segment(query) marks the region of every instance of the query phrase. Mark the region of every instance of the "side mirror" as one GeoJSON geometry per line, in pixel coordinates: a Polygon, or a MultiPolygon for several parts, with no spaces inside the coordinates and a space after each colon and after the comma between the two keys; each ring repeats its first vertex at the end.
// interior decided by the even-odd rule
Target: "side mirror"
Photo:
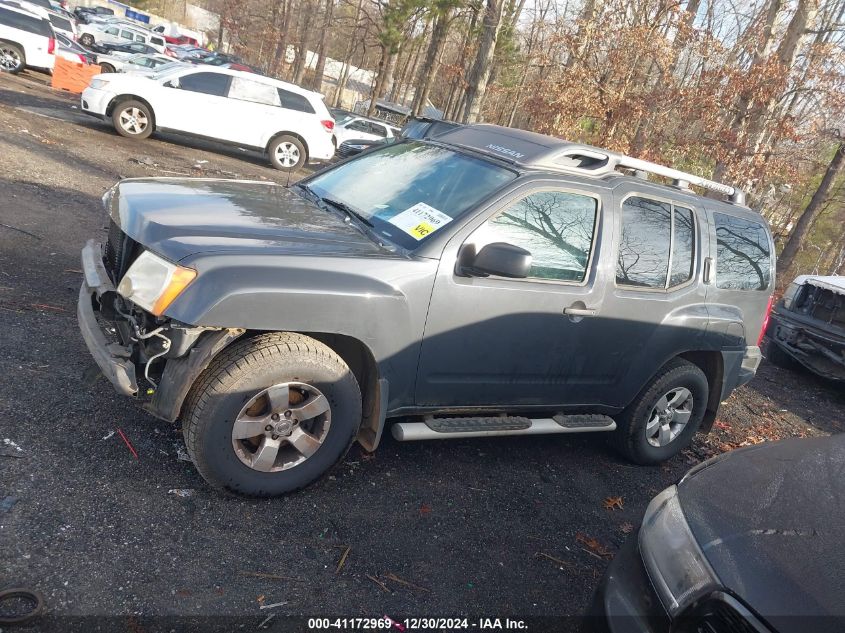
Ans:
{"type": "Polygon", "coordinates": [[[177,90],[180,86],[179,78],[174,78],[164,83],[165,88],[166,87],[177,88],[177,90]]]}
{"type": "Polygon", "coordinates": [[[483,276],[492,275],[510,278],[525,278],[529,274],[533,258],[530,252],[520,247],[501,242],[496,242],[484,246],[474,257],[470,252],[462,267],[465,274],[476,276],[483,276]]]}

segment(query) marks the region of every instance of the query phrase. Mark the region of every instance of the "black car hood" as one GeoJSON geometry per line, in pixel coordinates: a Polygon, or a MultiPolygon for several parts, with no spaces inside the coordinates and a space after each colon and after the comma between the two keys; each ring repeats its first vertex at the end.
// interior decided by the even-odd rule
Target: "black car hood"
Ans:
{"type": "Polygon", "coordinates": [[[694,534],[711,565],[725,586],[761,615],[780,632],[845,631],[845,438],[845,434],[832,437],[788,440],[736,451],[690,474],[678,486],[681,505],[694,534]]]}
{"type": "Polygon", "coordinates": [[[327,211],[285,187],[271,183],[212,179],[187,179],[152,178],[124,180],[113,188],[106,198],[106,204],[112,218],[129,237],[167,259],[178,261],[199,252],[270,253],[334,256],[368,256],[391,255],[390,251],[373,241],[357,227],[332,211],[327,211]]]}

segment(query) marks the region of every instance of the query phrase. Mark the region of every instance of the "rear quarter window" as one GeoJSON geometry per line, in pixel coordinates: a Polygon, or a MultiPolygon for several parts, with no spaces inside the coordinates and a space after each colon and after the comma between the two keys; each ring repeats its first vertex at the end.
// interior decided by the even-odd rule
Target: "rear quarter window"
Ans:
{"type": "Polygon", "coordinates": [[[316,114],[315,110],[309,101],[305,96],[286,90],[282,88],[278,88],[278,93],[283,108],[307,113],[312,114],[316,114]]]}
{"type": "Polygon", "coordinates": [[[765,290],[769,287],[771,279],[771,248],[768,230],[762,223],[714,212],[717,242],[716,275],[716,287],[721,289],[742,290],[765,290]]]}

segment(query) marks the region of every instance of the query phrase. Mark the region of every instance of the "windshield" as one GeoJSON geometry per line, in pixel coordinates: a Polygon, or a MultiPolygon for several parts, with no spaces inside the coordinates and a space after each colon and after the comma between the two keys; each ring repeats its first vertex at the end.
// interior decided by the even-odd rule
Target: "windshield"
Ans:
{"type": "Polygon", "coordinates": [[[362,156],[314,178],[306,184],[312,192],[325,200],[346,205],[371,224],[375,232],[389,241],[408,249],[416,248],[429,236],[469,210],[486,197],[516,177],[516,173],[504,167],[445,148],[417,142],[410,142],[392,145],[362,156]]]}

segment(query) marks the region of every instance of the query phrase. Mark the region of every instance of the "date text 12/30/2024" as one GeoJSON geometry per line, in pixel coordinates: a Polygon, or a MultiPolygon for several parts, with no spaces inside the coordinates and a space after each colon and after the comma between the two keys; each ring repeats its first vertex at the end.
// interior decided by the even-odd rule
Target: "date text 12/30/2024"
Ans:
{"type": "Polygon", "coordinates": [[[459,630],[518,630],[525,631],[529,628],[525,620],[506,618],[462,618],[416,617],[396,619],[386,616],[379,618],[308,618],[308,629],[313,631],[326,630],[388,630],[404,632],[431,630],[440,631],[459,630]]]}

